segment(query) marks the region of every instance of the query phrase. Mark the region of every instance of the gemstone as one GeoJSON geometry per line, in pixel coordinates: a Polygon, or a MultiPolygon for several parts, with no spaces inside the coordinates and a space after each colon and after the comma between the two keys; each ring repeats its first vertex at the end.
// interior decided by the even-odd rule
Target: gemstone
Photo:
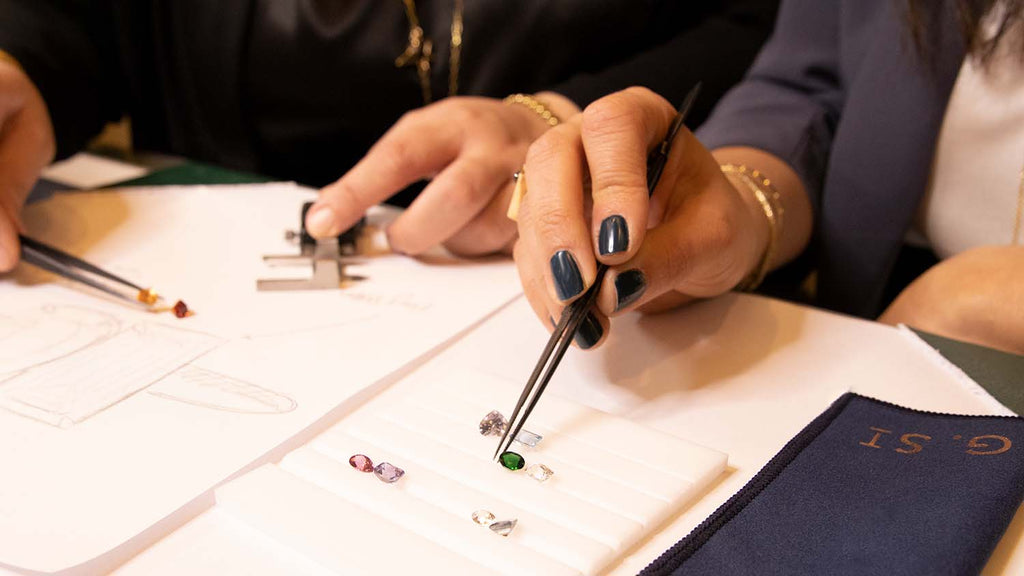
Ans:
{"type": "Polygon", "coordinates": [[[362,454],[357,454],[350,457],[349,462],[352,467],[362,472],[368,473],[374,471],[374,466],[370,458],[362,454]]]}
{"type": "Polygon", "coordinates": [[[175,304],[173,308],[173,314],[178,318],[184,318],[189,315],[189,310],[186,304],[182,301],[178,300],[175,304]]]}
{"type": "Polygon", "coordinates": [[[472,517],[473,521],[479,525],[484,526],[490,526],[495,520],[494,514],[489,511],[480,509],[472,513],[472,517]]]}
{"type": "Polygon", "coordinates": [[[534,464],[527,468],[526,474],[539,482],[544,482],[554,475],[554,472],[549,468],[543,464],[534,464]]]}
{"type": "Polygon", "coordinates": [[[387,462],[381,462],[373,470],[377,478],[386,483],[392,483],[396,482],[405,474],[404,470],[393,465],[387,462]]]}
{"type": "Polygon", "coordinates": [[[137,295],[138,301],[151,306],[156,303],[159,298],[158,294],[150,288],[140,289],[137,295]]]}
{"type": "Polygon", "coordinates": [[[525,466],[525,459],[519,454],[514,452],[506,451],[499,456],[499,460],[502,466],[513,471],[521,469],[525,466]]]}
{"type": "Polygon", "coordinates": [[[543,436],[524,429],[516,435],[515,441],[521,444],[532,448],[536,447],[543,438],[543,436]]]}
{"type": "Polygon", "coordinates": [[[490,412],[480,421],[479,426],[480,434],[485,436],[494,435],[498,436],[503,435],[509,423],[502,414],[496,410],[490,412]]]}
{"type": "Polygon", "coordinates": [[[510,534],[517,524],[517,519],[513,519],[511,520],[503,520],[492,523],[489,527],[492,531],[506,538],[510,534]]]}

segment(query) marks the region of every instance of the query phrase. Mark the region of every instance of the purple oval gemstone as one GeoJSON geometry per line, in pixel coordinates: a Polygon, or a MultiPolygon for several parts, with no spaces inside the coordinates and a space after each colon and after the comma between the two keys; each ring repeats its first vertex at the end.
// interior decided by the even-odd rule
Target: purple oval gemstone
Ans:
{"type": "Polygon", "coordinates": [[[393,483],[397,481],[405,474],[404,470],[393,465],[387,462],[382,462],[374,468],[374,474],[382,481],[386,483],[393,483]]]}

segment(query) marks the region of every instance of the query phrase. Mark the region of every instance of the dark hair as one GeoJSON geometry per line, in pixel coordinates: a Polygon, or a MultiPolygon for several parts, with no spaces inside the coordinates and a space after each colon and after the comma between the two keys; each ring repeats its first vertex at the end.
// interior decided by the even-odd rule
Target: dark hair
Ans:
{"type": "MultiPolygon", "coordinates": [[[[1024,18],[1024,0],[956,0],[960,30],[969,54],[983,62],[987,62],[1003,39],[1018,43],[1015,47],[1024,59],[1024,41],[1020,38],[1007,38],[1016,25],[1024,18]],[[993,34],[989,34],[982,28],[982,24],[989,15],[997,11],[1002,12],[993,34]]],[[[920,53],[926,55],[930,53],[929,42],[938,41],[937,34],[943,3],[936,0],[908,0],[907,14],[910,28],[915,45],[920,53]]]]}

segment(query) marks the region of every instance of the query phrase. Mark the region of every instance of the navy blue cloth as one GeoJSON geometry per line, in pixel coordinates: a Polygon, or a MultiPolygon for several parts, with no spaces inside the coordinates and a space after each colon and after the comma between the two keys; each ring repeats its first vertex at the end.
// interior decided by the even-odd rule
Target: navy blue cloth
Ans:
{"type": "Polygon", "coordinates": [[[979,574],[1024,498],[1024,419],[1017,417],[946,415],[912,410],[850,393],[843,396],[791,441],[748,484],[691,533],[642,572],[642,576],[751,575],[958,575],[979,574]]]}
{"type": "Polygon", "coordinates": [[[816,304],[859,316],[874,317],[881,311],[886,284],[927,185],[935,145],[952,88],[966,51],[957,26],[956,0],[934,0],[935,25],[928,43],[932,51],[926,58],[915,51],[906,22],[906,3],[889,0],[783,0],[774,33],[741,84],[729,92],[697,134],[707,147],[748,146],[768,151],[790,164],[801,178],[815,209],[815,232],[809,252],[810,263],[818,272],[816,304]]]}

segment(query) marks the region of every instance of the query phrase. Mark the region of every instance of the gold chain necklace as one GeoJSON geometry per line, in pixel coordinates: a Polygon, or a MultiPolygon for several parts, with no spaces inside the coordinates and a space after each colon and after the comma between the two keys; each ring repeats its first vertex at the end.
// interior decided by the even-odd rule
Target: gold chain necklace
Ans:
{"type": "MultiPolygon", "coordinates": [[[[409,36],[408,45],[403,53],[396,58],[395,66],[399,68],[414,66],[419,78],[424,104],[429,104],[432,100],[431,71],[431,62],[433,54],[433,41],[425,36],[419,21],[414,0],[403,0],[407,19],[409,23],[409,36]]],[[[453,96],[457,94],[463,30],[463,0],[454,0],[452,21],[451,25],[449,85],[448,95],[453,96]]]]}

